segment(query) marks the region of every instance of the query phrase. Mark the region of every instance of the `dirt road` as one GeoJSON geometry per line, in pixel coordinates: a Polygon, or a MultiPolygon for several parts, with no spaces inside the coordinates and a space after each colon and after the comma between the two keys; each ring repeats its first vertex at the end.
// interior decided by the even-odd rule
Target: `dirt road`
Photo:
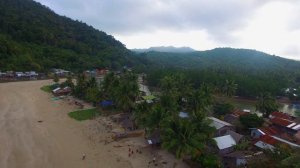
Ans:
{"type": "Polygon", "coordinates": [[[65,102],[54,101],[50,101],[50,95],[40,90],[41,86],[51,83],[51,81],[32,81],[24,82],[0,83],[0,168],[73,168],[120,167],[124,168],[131,167],[130,163],[115,156],[103,146],[93,146],[84,135],[83,130],[82,123],[69,118],[66,113],[76,109],[65,102]],[[86,159],[82,160],[82,154],[86,154],[86,159]]]}

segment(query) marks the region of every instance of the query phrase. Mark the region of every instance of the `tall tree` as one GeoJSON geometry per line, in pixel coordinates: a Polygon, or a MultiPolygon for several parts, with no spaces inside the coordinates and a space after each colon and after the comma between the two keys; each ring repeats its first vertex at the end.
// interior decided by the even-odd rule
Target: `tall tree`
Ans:
{"type": "Polygon", "coordinates": [[[100,100],[100,92],[98,88],[99,87],[88,87],[86,90],[85,99],[90,102],[93,103],[94,106],[96,106],[97,102],[101,101],[100,100]]]}
{"type": "Polygon", "coordinates": [[[257,114],[249,114],[245,115],[240,116],[240,118],[239,119],[241,123],[245,128],[257,128],[261,126],[263,126],[261,125],[265,122],[264,121],[262,117],[258,117],[257,114]]]}
{"type": "Polygon", "coordinates": [[[190,110],[194,112],[202,111],[202,110],[207,108],[208,106],[212,105],[212,104],[214,100],[211,93],[211,89],[205,84],[202,84],[200,88],[199,89],[194,91],[192,95],[188,101],[189,101],[190,110]]]}
{"type": "Polygon", "coordinates": [[[130,72],[126,72],[120,76],[120,79],[119,84],[116,89],[115,95],[114,95],[116,100],[117,106],[125,112],[130,112],[133,110],[137,96],[139,95],[139,87],[137,81],[137,75],[134,74],[130,72]]]}
{"type": "Polygon", "coordinates": [[[222,90],[225,95],[229,97],[231,97],[235,94],[237,89],[237,84],[232,80],[228,80],[228,78],[225,82],[225,83],[222,90]]]}
{"type": "Polygon", "coordinates": [[[260,94],[260,95],[256,104],[256,110],[257,110],[263,114],[265,116],[263,117],[268,117],[271,112],[278,111],[279,106],[275,99],[276,98],[274,98],[269,94],[271,93],[264,93],[260,94]]]}
{"type": "Polygon", "coordinates": [[[85,79],[85,76],[83,74],[79,74],[77,77],[76,87],[75,85],[74,90],[74,95],[79,98],[85,98],[85,97],[87,86],[85,79]]]}
{"type": "Polygon", "coordinates": [[[178,158],[182,158],[187,155],[193,155],[193,156],[203,152],[206,146],[204,139],[202,138],[206,137],[202,135],[202,133],[197,131],[196,124],[187,120],[183,120],[179,119],[180,120],[173,120],[167,123],[164,127],[162,138],[163,142],[162,143],[163,148],[164,148],[170,151],[174,151],[176,153],[176,157],[178,158]]]}
{"type": "Polygon", "coordinates": [[[116,93],[117,88],[119,85],[119,79],[113,72],[109,72],[109,73],[105,75],[104,79],[100,86],[101,89],[100,89],[104,99],[108,99],[113,100],[114,96],[116,93]]]}

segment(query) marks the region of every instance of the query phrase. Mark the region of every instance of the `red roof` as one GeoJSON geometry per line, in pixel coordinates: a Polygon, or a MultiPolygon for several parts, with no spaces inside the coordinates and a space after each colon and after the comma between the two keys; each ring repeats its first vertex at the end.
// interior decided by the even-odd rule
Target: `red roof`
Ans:
{"type": "Polygon", "coordinates": [[[278,143],[278,141],[272,137],[268,135],[264,135],[260,137],[259,140],[265,143],[272,145],[274,145],[278,143]]]}
{"type": "Polygon", "coordinates": [[[291,124],[293,123],[293,122],[286,119],[275,117],[270,120],[273,124],[279,125],[285,127],[286,127],[291,124]]]}
{"type": "Polygon", "coordinates": [[[274,135],[278,134],[278,131],[275,129],[271,127],[264,127],[266,128],[261,128],[259,129],[265,133],[265,134],[270,135],[274,135]]]}
{"type": "Polygon", "coordinates": [[[280,112],[273,112],[269,115],[271,115],[270,118],[278,117],[279,118],[290,120],[292,119],[292,117],[286,113],[280,112]]]}
{"type": "Polygon", "coordinates": [[[233,111],[232,114],[238,116],[238,117],[244,115],[249,114],[249,112],[245,112],[238,109],[237,109],[233,111]]]}

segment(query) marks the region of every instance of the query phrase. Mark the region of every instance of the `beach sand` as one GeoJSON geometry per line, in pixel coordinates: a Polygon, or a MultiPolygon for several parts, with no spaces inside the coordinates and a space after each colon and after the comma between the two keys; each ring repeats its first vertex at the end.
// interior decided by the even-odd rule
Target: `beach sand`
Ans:
{"type": "MultiPolygon", "coordinates": [[[[78,109],[77,107],[66,100],[61,100],[51,101],[51,94],[41,91],[40,88],[53,82],[50,80],[43,80],[41,81],[32,81],[4,83],[0,83],[0,167],[3,168],[132,168],[139,168],[148,167],[148,162],[156,156],[156,165],[151,163],[150,167],[187,167],[184,163],[174,158],[174,156],[167,152],[162,150],[157,150],[147,146],[143,137],[129,138],[107,144],[105,141],[111,141],[111,132],[104,124],[110,122],[108,117],[101,117],[95,120],[84,121],[80,122],[68,117],[67,113],[78,109]],[[135,153],[129,157],[128,152],[129,148],[142,151],[142,153],[135,153]],[[84,154],[86,159],[81,160],[84,154]]],[[[115,124],[114,127],[119,127],[115,124]]]]}

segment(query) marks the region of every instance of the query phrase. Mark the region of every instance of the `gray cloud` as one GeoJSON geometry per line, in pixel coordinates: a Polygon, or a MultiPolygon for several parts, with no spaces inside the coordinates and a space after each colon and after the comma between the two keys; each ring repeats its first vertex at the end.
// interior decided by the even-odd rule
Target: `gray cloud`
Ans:
{"type": "Polygon", "coordinates": [[[189,44],[199,48],[206,47],[206,49],[222,46],[253,48],[260,50],[285,56],[292,58],[296,58],[300,56],[299,44],[300,30],[300,1],[290,0],[35,0],[47,6],[60,15],[64,15],[73,19],[82,21],[98,29],[106,32],[122,39],[125,44],[129,44],[133,47],[140,46],[145,47],[159,43],[162,45],[184,45],[189,44]],[[161,30],[173,33],[174,37],[169,34],[168,37],[163,37],[156,30],[161,30]],[[188,32],[205,32],[195,37],[188,32]],[[145,38],[150,36],[158,36],[145,42],[145,38]],[[288,9],[283,7],[287,4],[288,9]],[[181,41],[176,41],[177,37],[181,41]],[[279,9],[283,5],[282,10],[279,9]],[[253,24],[257,22],[257,26],[253,24]],[[182,37],[186,35],[188,38],[182,37]],[[207,43],[204,45],[199,43],[207,43]],[[172,41],[167,40],[172,39],[172,41]]]}
{"type": "Polygon", "coordinates": [[[52,9],[60,14],[76,19],[81,20],[99,29],[109,33],[123,35],[142,32],[150,32],[156,30],[165,29],[182,30],[206,30],[214,39],[222,41],[233,40],[231,37],[231,32],[244,26],[247,20],[258,6],[268,1],[256,0],[243,1],[239,0],[209,0],[211,1],[203,0],[84,0],[36,0],[48,6],[52,9]]]}

